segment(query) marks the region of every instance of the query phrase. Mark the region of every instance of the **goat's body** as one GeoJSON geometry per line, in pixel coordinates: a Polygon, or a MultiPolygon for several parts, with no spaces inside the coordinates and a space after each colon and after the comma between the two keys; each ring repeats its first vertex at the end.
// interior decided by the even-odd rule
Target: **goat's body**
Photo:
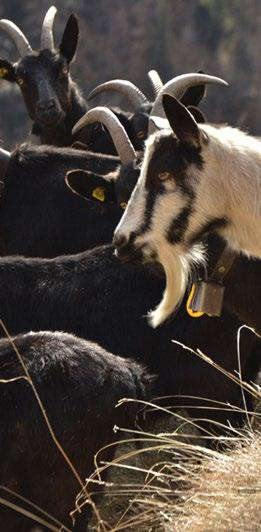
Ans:
{"type": "MultiPolygon", "coordinates": [[[[116,440],[117,436],[113,430],[114,425],[127,427],[133,425],[139,405],[134,403],[115,409],[118,400],[124,397],[146,399],[151,379],[142,367],[135,362],[111,355],[99,346],[65,333],[40,332],[17,336],[13,340],[15,345],[23,359],[36,388],[57,438],[83,481],[94,471],[94,455],[100,448],[116,440]]],[[[0,447],[1,451],[0,484],[31,500],[70,528],[72,524],[68,513],[74,509],[75,497],[81,488],[52,439],[30,385],[22,379],[17,381],[0,385],[0,414],[1,428],[0,447]]],[[[0,379],[12,379],[23,375],[23,370],[10,342],[4,338],[0,342],[0,379]]],[[[28,531],[34,522],[20,515],[14,511],[1,508],[1,528],[7,532],[28,531]]],[[[114,453],[113,445],[102,452],[102,459],[111,460],[114,453]]],[[[14,498],[1,489],[1,495],[9,500],[14,498]]]]}
{"type": "Polygon", "coordinates": [[[103,174],[114,170],[119,160],[115,157],[101,156],[77,150],[44,146],[35,147],[23,145],[12,154],[4,181],[4,187],[1,198],[0,221],[2,245],[1,254],[22,254],[28,256],[39,256],[52,257],[68,253],[76,253],[84,250],[110,241],[115,227],[121,215],[121,209],[110,203],[101,204],[94,201],[84,201],[78,196],[70,191],[65,183],[66,172],[75,169],[91,170],[103,174]]]}

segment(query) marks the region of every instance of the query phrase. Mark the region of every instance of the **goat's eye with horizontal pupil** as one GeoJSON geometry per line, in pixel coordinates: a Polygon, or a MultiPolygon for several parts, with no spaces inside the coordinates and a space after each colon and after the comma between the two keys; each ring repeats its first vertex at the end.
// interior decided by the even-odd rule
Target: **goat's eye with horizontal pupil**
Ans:
{"type": "Polygon", "coordinates": [[[137,137],[140,139],[144,139],[145,137],[145,132],[141,130],[142,131],[137,132],[137,137]]]}
{"type": "Polygon", "coordinates": [[[121,201],[120,206],[123,210],[125,210],[127,206],[127,202],[122,202],[121,201]]]}
{"type": "Polygon", "coordinates": [[[19,77],[18,79],[17,77],[17,82],[19,86],[20,86],[24,85],[24,81],[23,78],[19,77]]]}
{"type": "Polygon", "coordinates": [[[160,181],[164,181],[172,177],[172,174],[169,172],[161,172],[158,174],[158,178],[160,181]]]}

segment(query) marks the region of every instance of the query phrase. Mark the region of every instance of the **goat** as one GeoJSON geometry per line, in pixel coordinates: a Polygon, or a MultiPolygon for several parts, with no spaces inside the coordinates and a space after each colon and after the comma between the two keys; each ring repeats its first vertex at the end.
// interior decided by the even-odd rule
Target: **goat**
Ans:
{"type": "MultiPolygon", "coordinates": [[[[124,247],[133,254],[135,248],[143,247],[144,255],[153,254],[158,255],[168,269],[168,282],[172,283],[172,290],[167,290],[161,306],[151,318],[154,326],[163,321],[178,304],[185,290],[192,252],[196,249],[196,244],[207,233],[214,232],[224,237],[233,250],[253,256],[259,257],[259,225],[260,215],[258,205],[260,185],[261,142],[236,129],[224,126],[219,128],[204,124],[197,125],[190,113],[175,99],[166,94],[164,98],[164,107],[170,128],[156,133],[147,143],[141,174],[129,206],[115,234],[115,245],[119,247],[119,254],[124,255],[124,247]],[[146,227],[144,227],[145,205],[151,200],[146,212],[146,227]],[[176,287],[173,289],[174,275],[176,287]]],[[[198,256],[202,262],[202,252],[198,256]]]]}
{"type": "MultiPolygon", "coordinates": [[[[199,348],[232,373],[238,366],[236,342],[237,330],[241,323],[235,316],[226,313],[220,318],[203,317],[199,320],[191,319],[182,307],[171,322],[153,330],[143,317],[149,308],[153,308],[163,289],[164,279],[161,273],[139,265],[126,264],[124,268],[114,255],[112,246],[106,246],[72,256],[64,256],[51,259],[12,257],[0,258],[0,315],[10,333],[14,335],[29,330],[64,330],[98,343],[110,352],[133,358],[147,366],[149,372],[157,376],[153,389],[153,396],[177,395],[175,403],[185,405],[196,405],[201,408],[196,411],[196,415],[223,421],[240,422],[243,413],[233,411],[229,412],[218,410],[208,413],[209,400],[224,401],[240,406],[242,400],[240,387],[222,375],[197,357],[185,356],[182,348],[171,342],[173,338],[195,349],[199,348]],[[199,399],[187,399],[182,395],[199,397],[199,399]]],[[[260,343],[250,331],[245,331],[241,345],[241,363],[243,380],[254,380],[257,368],[260,343]]],[[[195,416],[195,410],[191,407],[190,412],[195,416]]]]}
{"type": "MultiPolygon", "coordinates": [[[[120,218],[121,208],[114,204],[105,202],[102,206],[90,201],[88,207],[75,195],[70,193],[65,183],[65,174],[74,169],[95,171],[99,173],[105,173],[112,172],[120,162],[119,158],[110,156],[102,156],[68,148],[57,148],[49,146],[36,146],[22,145],[11,154],[2,181],[0,218],[1,236],[1,254],[23,254],[29,256],[45,256],[50,257],[65,253],[74,253],[110,241],[115,227],[120,218]]],[[[4,163],[7,159],[4,153],[4,163]]]]}
{"type": "Polygon", "coordinates": [[[86,103],[82,97],[77,86],[71,79],[69,71],[71,62],[76,52],[79,31],[77,19],[73,13],[68,20],[62,38],[59,50],[55,50],[52,28],[57,9],[53,5],[47,12],[43,22],[41,34],[41,47],[39,51],[33,51],[26,37],[16,25],[9,20],[1,19],[0,28],[8,33],[16,45],[21,57],[17,63],[13,64],[6,60],[0,59],[0,71],[2,79],[18,84],[22,93],[28,113],[33,122],[32,133],[40,137],[42,143],[63,146],[71,145],[73,141],[71,130],[74,124],[84,113],[87,109],[86,103]]]}
{"type": "MultiPolygon", "coordinates": [[[[57,439],[72,462],[82,480],[89,476],[94,470],[94,457],[98,450],[110,443],[117,440],[117,436],[113,430],[114,425],[132,427],[138,410],[138,404],[130,403],[124,408],[114,408],[121,397],[148,400],[152,378],[142,366],[130,359],[124,359],[107,352],[98,345],[62,332],[31,332],[11,339],[20,354],[41,399],[57,439]]],[[[1,435],[0,442],[1,453],[0,484],[27,498],[67,526],[72,525],[69,515],[74,506],[75,497],[80,488],[71,471],[53,442],[30,386],[22,377],[23,369],[8,339],[0,339],[0,378],[6,380],[10,379],[10,383],[0,385],[1,400],[0,405],[1,435]]],[[[32,525],[31,521],[13,511],[1,508],[1,528],[7,532],[28,531],[32,525]]],[[[112,460],[115,446],[109,446],[101,453],[104,460],[112,460]]],[[[9,495],[2,491],[2,496],[11,499],[9,495]]],[[[89,516],[84,512],[84,520],[89,516]]]]}

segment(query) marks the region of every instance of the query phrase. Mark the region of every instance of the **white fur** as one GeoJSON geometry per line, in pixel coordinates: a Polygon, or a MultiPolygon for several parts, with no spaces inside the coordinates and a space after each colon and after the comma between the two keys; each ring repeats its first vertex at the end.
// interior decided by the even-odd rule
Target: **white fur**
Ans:
{"type": "MultiPolygon", "coordinates": [[[[209,139],[209,143],[202,143],[201,155],[204,162],[202,170],[195,166],[189,167],[190,183],[196,195],[196,199],[183,242],[171,245],[166,238],[166,231],[171,221],[176,218],[186,206],[187,198],[175,184],[173,180],[165,183],[169,194],[158,197],[155,204],[150,230],[136,238],[136,245],[146,245],[155,250],[166,274],[166,288],[161,302],[157,308],[150,313],[150,322],[154,328],[167,319],[180,302],[185,292],[190,266],[195,259],[201,262],[205,259],[202,251],[191,248],[192,237],[209,221],[214,218],[225,218],[229,224],[218,231],[233,249],[251,256],[261,257],[261,142],[234,128],[227,127],[219,128],[203,124],[198,127],[206,133],[209,139]]],[[[130,232],[142,226],[146,197],[145,182],[149,163],[154,151],[155,142],[160,142],[160,137],[170,134],[170,130],[164,130],[150,136],[146,143],[146,149],[140,177],[132,195],[124,215],[116,231],[128,236],[130,232]]]]}
{"type": "Polygon", "coordinates": [[[234,128],[226,127],[218,129],[208,125],[200,125],[200,129],[206,132],[209,138],[209,143],[202,146],[202,155],[204,162],[203,170],[197,170],[193,176],[199,177],[197,192],[198,199],[195,205],[195,213],[191,220],[189,231],[190,235],[199,228],[204,221],[212,217],[225,217],[229,222],[228,226],[219,231],[234,250],[256,257],[261,257],[261,142],[234,128]]]}
{"type": "Polygon", "coordinates": [[[191,265],[204,261],[204,253],[202,245],[193,246],[190,252],[186,254],[181,249],[180,254],[175,246],[166,245],[158,249],[158,258],[164,269],[166,277],[166,287],[160,304],[152,311],[148,313],[150,323],[154,329],[161,324],[177,309],[183,298],[186,290],[191,265]]]}

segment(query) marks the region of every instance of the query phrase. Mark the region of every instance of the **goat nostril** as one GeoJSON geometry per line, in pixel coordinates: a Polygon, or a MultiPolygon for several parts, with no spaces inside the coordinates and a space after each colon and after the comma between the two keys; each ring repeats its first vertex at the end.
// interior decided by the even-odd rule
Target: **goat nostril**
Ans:
{"type": "Polygon", "coordinates": [[[113,239],[113,243],[116,248],[120,248],[126,245],[127,243],[127,237],[122,234],[118,234],[120,235],[115,235],[113,239]]]}

